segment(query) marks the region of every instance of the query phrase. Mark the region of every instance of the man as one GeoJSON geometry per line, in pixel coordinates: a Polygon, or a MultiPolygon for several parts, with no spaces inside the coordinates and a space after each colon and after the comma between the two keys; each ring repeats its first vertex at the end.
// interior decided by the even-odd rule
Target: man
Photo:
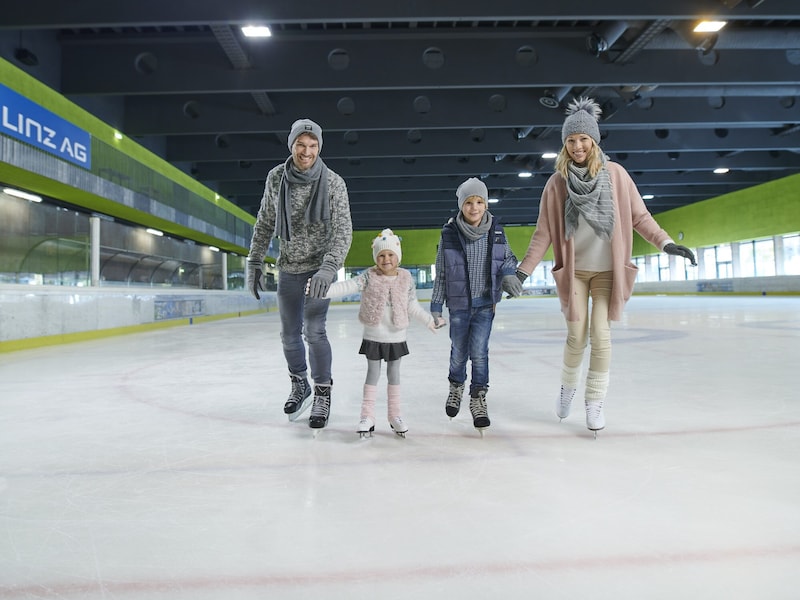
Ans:
{"type": "Polygon", "coordinates": [[[278,274],[277,300],[281,324],[281,340],[291,382],[291,391],[283,410],[293,422],[312,404],[306,357],[306,341],[313,385],[313,404],[309,419],[309,427],[316,429],[324,428],[328,422],[331,398],[331,348],[326,333],[326,319],[330,301],[324,298],[330,284],[336,279],[338,270],[342,267],[352,241],[352,226],[348,194],[344,180],[328,168],[319,156],[323,143],[322,130],[318,124],[308,119],[300,119],[293,123],[288,139],[288,145],[291,155],[286,162],[273,168],[267,175],[264,193],[254,229],[247,261],[247,286],[257,299],[262,290],[263,260],[273,235],[281,241],[276,263],[278,274]]]}

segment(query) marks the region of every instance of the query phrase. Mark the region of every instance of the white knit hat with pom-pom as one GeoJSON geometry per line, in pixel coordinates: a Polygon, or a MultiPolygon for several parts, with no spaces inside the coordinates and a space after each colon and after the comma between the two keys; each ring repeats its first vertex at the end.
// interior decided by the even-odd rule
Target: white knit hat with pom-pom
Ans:
{"type": "Polygon", "coordinates": [[[567,116],[562,127],[562,143],[566,143],[566,139],[569,135],[578,134],[584,134],[588,135],[599,145],[601,139],[598,122],[599,118],[602,113],[600,106],[591,98],[581,97],[569,103],[566,112],[567,116]]]}
{"type": "Polygon", "coordinates": [[[373,258],[376,261],[379,253],[384,250],[389,250],[396,254],[398,259],[398,264],[401,260],[402,254],[400,239],[392,230],[387,228],[382,231],[372,242],[373,258]]]}

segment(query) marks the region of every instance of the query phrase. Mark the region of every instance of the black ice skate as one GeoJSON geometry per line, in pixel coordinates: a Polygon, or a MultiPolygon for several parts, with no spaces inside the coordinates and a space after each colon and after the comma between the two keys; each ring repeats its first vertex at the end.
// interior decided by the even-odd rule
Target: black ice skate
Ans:
{"type": "Polygon", "coordinates": [[[331,384],[320,384],[314,386],[314,397],[309,420],[309,427],[316,430],[326,427],[329,417],[331,398],[331,384]]]}
{"type": "Polygon", "coordinates": [[[470,410],[472,414],[474,427],[478,430],[483,438],[484,430],[490,426],[490,421],[486,405],[486,389],[477,389],[470,398],[470,410]]]}
{"type": "Polygon", "coordinates": [[[305,377],[300,375],[290,374],[290,378],[292,387],[290,394],[284,406],[284,413],[287,414],[289,421],[296,421],[300,416],[311,404],[311,394],[312,390],[308,381],[305,377]]]}

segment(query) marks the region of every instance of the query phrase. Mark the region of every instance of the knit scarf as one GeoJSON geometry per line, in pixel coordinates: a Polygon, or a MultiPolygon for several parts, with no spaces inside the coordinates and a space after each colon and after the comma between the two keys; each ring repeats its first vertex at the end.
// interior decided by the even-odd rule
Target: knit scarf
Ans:
{"type": "Polygon", "coordinates": [[[456,224],[459,230],[467,240],[472,241],[479,239],[488,232],[491,226],[492,214],[488,211],[486,211],[481,221],[477,226],[473,226],[467,223],[464,219],[463,212],[459,212],[456,218],[456,224]]]}
{"type": "Polygon", "coordinates": [[[611,183],[609,173],[605,165],[605,157],[603,157],[603,166],[594,178],[590,178],[586,167],[580,167],[572,162],[568,167],[567,189],[568,193],[565,205],[565,230],[567,239],[571,239],[577,227],[579,215],[583,217],[601,239],[610,241],[614,226],[614,209],[611,183]]]}
{"type": "Polygon", "coordinates": [[[367,283],[362,292],[359,313],[359,319],[363,324],[374,326],[380,323],[387,303],[391,305],[392,315],[392,324],[399,329],[406,329],[409,325],[409,315],[408,311],[409,289],[413,282],[409,271],[399,268],[397,277],[388,277],[381,275],[377,268],[369,269],[367,283]]]}
{"type": "Polygon", "coordinates": [[[291,156],[286,161],[284,171],[282,175],[278,195],[275,232],[278,238],[287,241],[291,240],[291,185],[312,183],[310,199],[305,210],[305,223],[311,223],[330,220],[330,201],[328,193],[328,168],[319,156],[311,168],[306,171],[298,171],[291,156]]]}

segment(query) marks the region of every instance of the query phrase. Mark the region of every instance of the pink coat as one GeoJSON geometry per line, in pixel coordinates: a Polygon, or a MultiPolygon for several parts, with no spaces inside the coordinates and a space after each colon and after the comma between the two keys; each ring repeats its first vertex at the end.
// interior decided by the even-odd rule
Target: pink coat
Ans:
{"type": "MultiPolygon", "coordinates": [[[[647,209],[631,177],[621,165],[608,161],[607,165],[612,185],[615,210],[615,222],[611,242],[613,284],[609,308],[609,320],[619,321],[625,305],[632,293],[638,269],[631,261],[633,237],[633,229],[646,240],[661,250],[671,238],[658,224],[647,209]]],[[[565,238],[564,208],[566,197],[566,183],[561,174],[555,173],[549,179],[542,193],[538,221],[525,256],[519,266],[520,271],[531,274],[552,244],[554,255],[554,266],[552,271],[562,310],[569,321],[578,321],[577,308],[571,300],[573,296],[574,262],[574,242],[565,238]]]]}

